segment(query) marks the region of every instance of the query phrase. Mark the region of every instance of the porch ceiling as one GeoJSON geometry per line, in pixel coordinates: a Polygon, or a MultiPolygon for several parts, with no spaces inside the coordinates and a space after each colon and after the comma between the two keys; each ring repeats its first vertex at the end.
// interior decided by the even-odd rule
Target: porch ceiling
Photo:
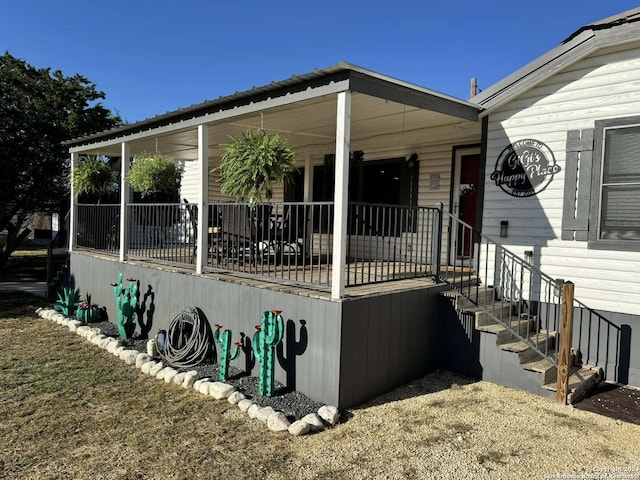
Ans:
{"type": "Polygon", "coordinates": [[[301,153],[324,153],[333,151],[335,147],[337,92],[347,90],[352,91],[351,128],[351,150],[366,149],[367,140],[382,136],[405,135],[415,130],[458,123],[477,119],[479,110],[475,105],[349,65],[341,65],[305,76],[296,81],[291,80],[272,85],[204,104],[201,112],[194,107],[193,116],[185,119],[185,112],[177,112],[129,126],[69,142],[74,152],[119,156],[121,141],[129,141],[130,152],[134,154],[146,151],[156,151],[170,155],[179,160],[195,160],[197,156],[197,124],[204,123],[208,124],[210,157],[219,157],[222,145],[229,142],[229,136],[237,136],[249,129],[263,128],[270,133],[277,133],[286,138],[294,150],[301,153]]]}
{"type": "MultiPolygon", "coordinates": [[[[335,147],[336,119],[336,95],[332,95],[266,110],[259,114],[254,114],[239,116],[227,121],[208,124],[210,156],[215,157],[221,155],[221,146],[229,142],[229,136],[237,136],[250,129],[259,129],[263,125],[266,131],[279,134],[287,139],[294,151],[319,152],[333,151],[335,147]]],[[[360,93],[353,93],[352,98],[351,133],[351,150],[362,149],[367,140],[380,136],[402,135],[417,130],[462,122],[458,117],[410,106],[360,93]]],[[[197,156],[197,129],[190,128],[157,135],[150,135],[130,142],[130,150],[133,155],[145,151],[153,152],[158,151],[180,160],[195,160],[197,156]]],[[[89,145],[81,152],[113,156],[120,156],[120,143],[96,148],[89,145]]]]}

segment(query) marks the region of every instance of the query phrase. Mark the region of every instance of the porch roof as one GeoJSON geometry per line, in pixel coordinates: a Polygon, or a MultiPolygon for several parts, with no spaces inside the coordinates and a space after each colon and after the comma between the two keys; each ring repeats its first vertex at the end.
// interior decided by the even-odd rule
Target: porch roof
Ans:
{"type": "Polygon", "coordinates": [[[190,149],[195,148],[191,133],[180,138],[181,132],[192,131],[199,123],[218,127],[211,138],[226,140],[227,136],[247,129],[260,127],[260,114],[264,113],[265,130],[293,137],[292,144],[299,148],[323,142],[333,142],[335,133],[335,94],[349,89],[354,95],[354,109],[352,113],[352,140],[357,143],[358,139],[398,131],[477,120],[481,109],[475,104],[342,62],[334,66],[265,85],[160,115],[132,124],[71,140],[65,143],[73,153],[99,149],[102,154],[119,153],[114,147],[122,141],[136,141],[139,148],[154,149],[147,139],[172,134],[172,144],[181,144],[190,149]]]}

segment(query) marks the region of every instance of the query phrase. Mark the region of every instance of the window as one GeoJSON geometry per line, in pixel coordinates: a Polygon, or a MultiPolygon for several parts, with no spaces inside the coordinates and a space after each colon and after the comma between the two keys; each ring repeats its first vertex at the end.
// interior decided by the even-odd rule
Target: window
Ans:
{"type": "Polygon", "coordinates": [[[621,128],[608,128],[604,130],[604,149],[602,174],[599,240],[625,240],[640,241],[640,125],[621,128]]]}
{"type": "Polygon", "coordinates": [[[640,249],[640,117],[635,117],[601,121],[595,122],[594,171],[591,208],[591,225],[589,239],[591,248],[602,248],[632,250],[640,249]]]}

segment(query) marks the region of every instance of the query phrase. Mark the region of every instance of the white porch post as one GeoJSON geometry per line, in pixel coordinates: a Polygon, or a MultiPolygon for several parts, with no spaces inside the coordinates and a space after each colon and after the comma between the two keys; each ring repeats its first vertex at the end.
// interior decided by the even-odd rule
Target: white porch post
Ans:
{"type": "Polygon", "coordinates": [[[77,194],[74,187],[74,178],[75,168],[77,165],[79,154],[77,153],[71,153],[70,170],[71,168],[71,179],[70,194],[71,198],[68,231],[69,236],[68,241],[68,248],[69,252],[72,252],[75,246],[76,234],[77,228],[76,224],[77,220],[77,194]]]}
{"type": "Polygon", "coordinates": [[[303,198],[304,202],[311,202],[313,199],[313,167],[311,155],[307,154],[305,161],[304,181],[304,185],[303,198]]]}
{"type": "Polygon", "coordinates": [[[348,189],[351,105],[351,91],[344,91],[337,94],[336,150],[335,155],[335,170],[333,244],[333,263],[331,293],[331,299],[339,299],[344,297],[347,235],[348,189]]]}
{"type": "Polygon", "coordinates": [[[128,214],[127,203],[129,202],[130,192],[128,183],[125,181],[129,170],[130,154],[128,142],[122,142],[121,147],[121,181],[120,190],[121,194],[120,203],[120,239],[119,258],[120,262],[124,262],[127,256],[128,236],[128,214]]]}
{"type": "Polygon", "coordinates": [[[208,162],[208,128],[206,124],[204,125],[198,125],[198,155],[200,182],[200,193],[197,213],[198,217],[197,230],[196,269],[196,274],[201,274],[207,261],[208,243],[208,175],[209,171],[208,162]]]}

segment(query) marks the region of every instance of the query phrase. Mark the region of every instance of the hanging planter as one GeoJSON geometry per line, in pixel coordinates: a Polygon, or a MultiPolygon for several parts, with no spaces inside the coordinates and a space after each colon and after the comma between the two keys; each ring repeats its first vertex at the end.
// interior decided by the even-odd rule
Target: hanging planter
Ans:
{"type": "Polygon", "coordinates": [[[86,194],[97,197],[99,203],[102,196],[116,188],[116,179],[115,174],[111,167],[99,157],[88,155],[80,161],[74,169],[73,176],[73,184],[75,192],[79,195],[86,194]]]}
{"type": "Polygon", "coordinates": [[[172,158],[168,156],[156,153],[144,153],[134,156],[134,160],[126,179],[132,189],[144,197],[162,193],[170,193],[175,191],[180,187],[180,183],[183,171],[181,167],[177,166],[172,158]]]}
{"type": "Polygon", "coordinates": [[[218,174],[222,193],[240,200],[247,200],[252,207],[266,199],[270,199],[273,193],[273,185],[278,184],[288,184],[291,180],[291,176],[295,169],[295,159],[294,154],[285,141],[277,135],[269,135],[263,129],[255,131],[248,131],[238,138],[230,137],[231,142],[224,147],[220,165],[211,172],[218,174]]]}

